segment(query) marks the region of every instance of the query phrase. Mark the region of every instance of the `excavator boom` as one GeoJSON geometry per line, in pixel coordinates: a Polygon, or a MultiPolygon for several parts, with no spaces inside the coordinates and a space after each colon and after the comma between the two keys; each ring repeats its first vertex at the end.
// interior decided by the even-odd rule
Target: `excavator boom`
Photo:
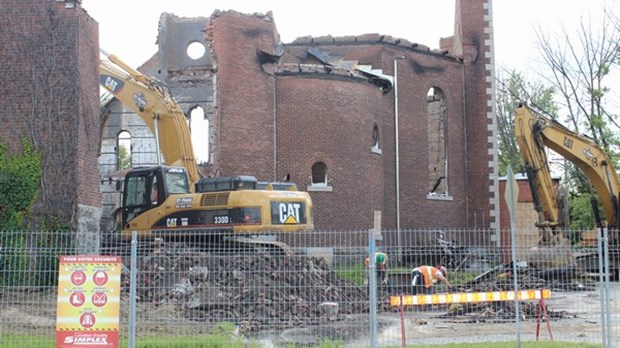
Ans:
{"type": "MultiPolygon", "coordinates": [[[[536,210],[539,214],[537,225],[540,233],[538,248],[530,249],[527,256],[528,262],[537,268],[562,267],[571,264],[580,264],[583,271],[602,272],[590,266],[596,264],[593,259],[602,257],[608,261],[611,277],[617,281],[620,277],[620,247],[618,197],[620,183],[611,158],[599,145],[586,136],[577,134],[558,123],[535,112],[523,104],[516,109],[515,118],[515,131],[519,146],[524,159],[536,210]],[[608,244],[608,251],[599,252],[583,253],[577,258],[564,234],[564,230],[568,224],[561,221],[560,214],[545,153],[546,148],[551,149],[579,168],[585,175],[596,192],[605,215],[604,221],[599,217],[597,204],[593,204],[594,213],[598,226],[607,228],[608,232],[607,242],[599,238],[600,245],[608,244]]],[[[603,229],[599,231],[583,231],[581,235],[584,246],[591,245],[594,236],[600,233],[604,236],[603,229]]],[[[605,261],[599,261],[598,265],[604,265],[605,261]]]]}
{"type": "Polygon", "coordinates": [[[587,137],[575,133],[560,124],[537,113],[525,106],[521,106],[516,110],[515,119],[515,130],[517,138],[525,163],[530,181],[535,187],[544,220],[539,219],[539,224],[552,226],[558,224],[560,215],[556,202],[547,160],[545,154],[545,147],[551,149],[581,169],[596,191],[604,211],[607,226],[611,228],[618,228],[618,191],[620,187],[620,183],[612,161],[603,149],[587,137]]]}
{"type": "Polygon", "coordinates": [[[109,60],[102,60],[100,66],[100,84],[141,118],[156,137],[159,149],[167,166],[178,166],[186,168],[189,178],[191,191],[199,178],[199,174],[194,155],[189,128],[185,115],[173,98],[164,84],[133,69],[116,56],[102,51],[109,60]]]}

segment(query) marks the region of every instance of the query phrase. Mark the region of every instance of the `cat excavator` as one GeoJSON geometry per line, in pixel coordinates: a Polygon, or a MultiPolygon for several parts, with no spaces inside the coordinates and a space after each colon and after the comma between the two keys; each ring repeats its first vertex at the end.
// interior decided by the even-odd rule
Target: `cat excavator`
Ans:
{"type": "Polygon", "coordinates": [[[545,116],[526,105],[522,104],[517,107],[515,114],[515,133],[520,150],[524,160],[525,168],[532,194],[535,209],[538,215],[536,225],[540,232],[537,250],[528,261],[535,266],[560,267],[575,261],[574,255],[570,250],[570,241],[566,234],[569,222],[563,218],[562,205],[558,197],[558,190],[553,183],[546,152],[547,148],[552,150],[579,168],[585,175],[598,196],[604,217],[599,214],[598,204],[593,203],[593,211],[599,230],[606,228],[608,232],[609,258],[611,274],[618,274],[620,246],[620,237],[619,233],[620,215],[618,197],[620,190],[620,181],[610,157],[598,144],[586,136],[577,134],[555,121],[545,116]]]}
{"type": "Polygon", "coordinates": [[[154,135],[159,160],[161,152],[165,165],[135,168],[125,171],[121,189],[121,203],[114,213],[117,229],[113,239],[129,241],[136,230],[139,239],[155,239],[192,241],[203,244],[223,244],[245,247],[249,244],[287,251],[287,246],[276,241],[251,237],[281,233],[313,230],[312,201],[308,193],[299,191],[294,183],[286,182],[262,182],[251,176],[212,177],[208,178],[201,177],[194,155],[188,122],[181,108],[176,102],[165,84],[134,69],[117,57],[102,50],[107,59],[101,59],[99,79],[102,87],[143,120],[154,135]]]}

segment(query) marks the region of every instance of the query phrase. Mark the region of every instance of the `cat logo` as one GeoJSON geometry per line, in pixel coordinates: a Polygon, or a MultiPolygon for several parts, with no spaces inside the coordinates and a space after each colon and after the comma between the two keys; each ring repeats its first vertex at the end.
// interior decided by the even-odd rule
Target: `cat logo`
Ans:
{"type": "Polygon", "coordinates": [[[274,211],[274,223],[279,224],[299,224],[305,222],[304,207],[304,203],[288,202],[272,202],[272,211],[274,211]],[[275,219],[277,216],[277,220],[275,219]]]}
{"type": "Polygon", "coordinates": [[[168,228],[172,228],[177,227],[177,218],[167,218],[166,221],[166,225],[168,228]]]}
{"type": "Polygon", "coordinates": [[[118,93],[122,90],[124,86],[124,82],[118,79],[108,75],[101,74],[100,77],[100,83],[107,89],[114,94],[118,93]]]}

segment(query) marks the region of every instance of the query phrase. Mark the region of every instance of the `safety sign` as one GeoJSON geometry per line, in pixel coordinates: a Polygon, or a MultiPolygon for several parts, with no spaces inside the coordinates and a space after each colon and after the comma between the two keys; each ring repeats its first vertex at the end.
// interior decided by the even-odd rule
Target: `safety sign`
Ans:
{"type": "Polygon", "coordinates": [[[90,347],[119,348],[119,341],[120,277],[122,264],[120,256],[90,255],[60,256],[58,286],[56,341],[56,348],[86,348],[90,347]]]}

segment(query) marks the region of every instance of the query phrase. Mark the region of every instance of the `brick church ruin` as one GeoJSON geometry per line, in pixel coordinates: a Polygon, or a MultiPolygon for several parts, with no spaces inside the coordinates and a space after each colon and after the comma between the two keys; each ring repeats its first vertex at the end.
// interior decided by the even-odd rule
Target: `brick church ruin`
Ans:
{"type": "MultiPolygon", "coordinates": [[[[482,229],[490,231],[480,237],[491,244],[499,241],[499,214],[492,16],[491,0],[456,0],[454,35],[440,40],[439,49],[384,34],[355,34],[344,37],[301,37],[289,43],[281,42],[276,23],[271,14],[244,14],[233,11],[216,11],[208,17],[182,18],[165,12],[160,16],[157,53],[137,69],[166,83],[192,123],[204,121],[209,126],[202,136],[209,144],[194,151],[205,152],[201,166],[205,175],[252,175],[261,180],[282,180],[287,177],[312,195],[316,230],[365,230],[373,227],[374,211],[382,212],[382,229],[482,229]],[[193,57],[188,47],[199,46],[203,53],[193,57]]],[[[75,204],[101,211],[101,229],[109,228],[115,197],[108,179],[117,172],[119,141],[128,141],[133,166],[157,164],[153,135],[139,118],[114,99],[103,99],[98,110],[97,83],[98,26],[75,1],[23,1],[31,7],[77,25],[67,35],[80,36],[61,49],[75,71],[62,86],[80,86],[79,98],[68,106],[63,119],[76,127],[70,156],[75,166],[64,167],[72,179],[69,196],[75,204]],[[100,139],[100,146],[93,150],[94,139],[100,139]]],[[[6,120],[14,113],[2,115],[4,125],[27,130],[30,125],[6,120]]],[[[14,140],[12,130],[2,128],[0,138],[14,140]]],[[[13,55],[5,46],[0,56],[13,55]]]]}

